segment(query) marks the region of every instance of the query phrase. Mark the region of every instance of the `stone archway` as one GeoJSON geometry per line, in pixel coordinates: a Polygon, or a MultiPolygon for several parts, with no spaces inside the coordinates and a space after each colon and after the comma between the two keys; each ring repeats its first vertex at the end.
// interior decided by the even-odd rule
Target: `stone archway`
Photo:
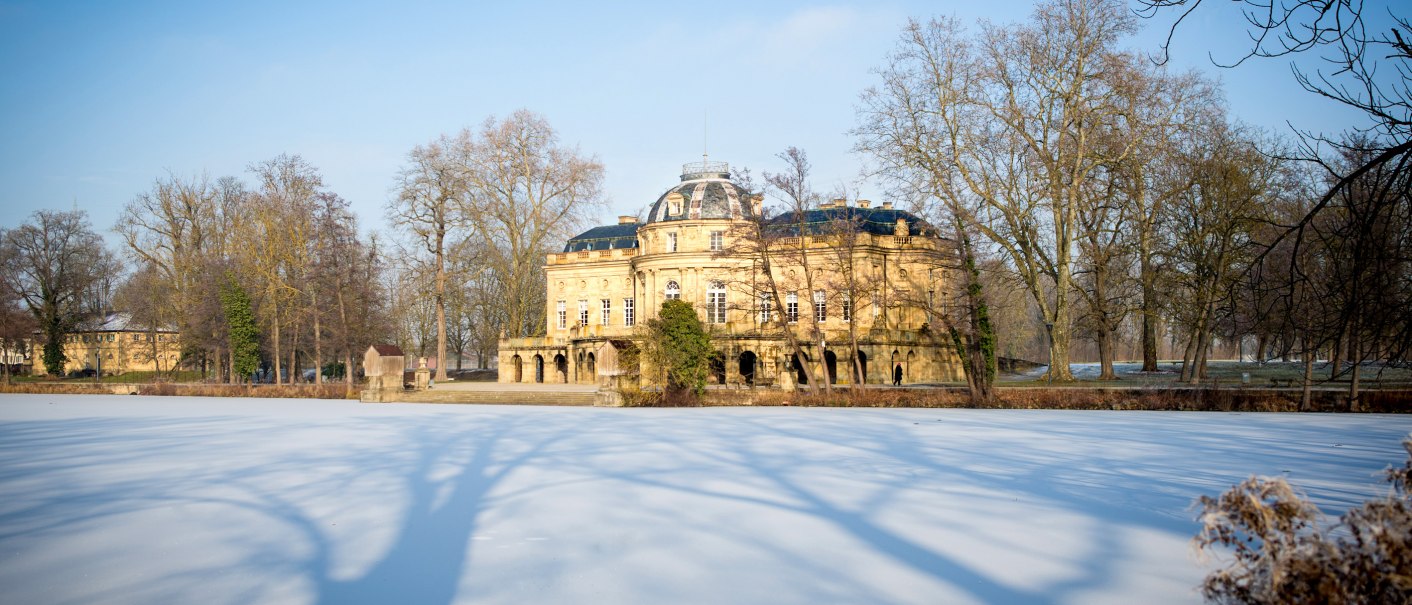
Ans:
{"type": "Polygon", "coordinates": [[[518,383],[523,381],[523,364],[520,355],[516,354],[511,357],[511,365],[513,373],[513,382],[518,383]]]}
{"type": "Polygon", "coordinates": [[[837,356],[833,350],[826,350],[824,354],[826,377],[828,384],[837,384],[837,356]]]}
{"type": "Polygon", "coordinates": [[[740,354],[738,360],[739,372],[744,383],[749,386],[753,386],[754,383],[758,357],[753,351],[746,350],[740,354]]]}
{"type": "Polygon", "coordinates": [[[588,381],[592,382],[596,381],[596,357],[593,352],[589,352],[586,357],[586,372],[588,381]]]}
{"type": "Polygon", "coordinates": [[[544,383],[544,373],[545,365],[543,356],[539,354],[534,355],[535,383],[544,383]]]}
{"type": "Polygon", "coordinates": [[[867,355],[860,349],[854,351],[855,353],[858,367],[856,371],[860,373],[859,384],[867,384],[867,355]]]}
{"type": "Polygon", "coordinates": [[[568,361],[564,354],[556,354],[554,359],[557,382],[566,383],[568,382],[568,361]]]}
{"type": "Polygon", "coordinates": [[[712,354],[709,364],[710,375],[714,378],[715,384],[722,385],[726,384],[726,370],[725,357],[723,353],[717,351],[712,354]]]}
{"type": "MultiPolygon", "coordinates": [[[[800,359],[799,354],[791,353],[791,366],[796,375],[796,380],[797,384],[804,385],[808,385],[808,373],[800,359]]],[[[803,353],[805,363],[812,361],[807,353],[803,353]]]]}

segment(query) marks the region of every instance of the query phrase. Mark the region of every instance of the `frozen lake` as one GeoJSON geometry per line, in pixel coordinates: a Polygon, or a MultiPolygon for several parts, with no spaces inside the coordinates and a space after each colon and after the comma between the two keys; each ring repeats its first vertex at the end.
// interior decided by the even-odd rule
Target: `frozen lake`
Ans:
{"type": "Polygon", "coordinates": [[[1399,443],[1412,429],[1412,416],[781,408],[633,409],[365,404],[340,401],[81,396],[0,395],[0,603],[1136,603],[1198,603],[1197,585],[1206,570],[1191,552],[1196,496],[1217,493],[1252,474],[1285,475],[1331,513],[1388,490],[1379,471],[1405,458],[1399,443]]]}

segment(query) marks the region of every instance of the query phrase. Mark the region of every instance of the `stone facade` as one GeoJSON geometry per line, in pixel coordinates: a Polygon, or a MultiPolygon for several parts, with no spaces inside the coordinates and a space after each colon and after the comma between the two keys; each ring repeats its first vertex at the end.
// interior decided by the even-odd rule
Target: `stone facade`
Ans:
{"type": "Polygon", "coordinates": [[[711,382],[737,385],[790,387],[803,380],[783,331],[791,330],[800,341],[816,376],[830,375],[836,384],[848,384],[855,356],[863,362],[866,383],[889,385],[900,368],[903,383],[932,383],[963,379],[958,359],[932,327],[929,302],[948,280],[943,241],[931,227],[910,213],[861,201],[851,206],[839,199],[800,215],[780,216],[765,223],[772,231],[772,270],[783,305],[776,306],[766,288],[758,257],[744,249],[763,198],[732,183],[723,164],[685,166],[681,184],[664,193],[648,210],[646,223],[622,216],[617,225],[599,226],[569,240],[563,251],[546,257],[546,329],[543,337],[502,339],[499,348],[500,383],[535,382],[616,385],[626,376],[640,376],[643,384],[661,383],[653,368],[619,368],[619,354],[632,348],[639,325],[655,316],[666,298],[680,298],[694,305],[720,353],[711,382]],[[857,234],[851,255],[837,253],[841,227],[857,234]],[[856,275],[851,288],[840,278],[846,265],[856,275]],[[813,275],[811,293],[803,272],[806,261],[813,275]],[[857,332],[858,348],[850,347],[849,327],[857,332]],[[818,312],[824,321],[812,321],[818,312]]]}
{"type": "MultiPolygon", "coordinates": [[[[115,375],[130,372],[172,371],[180,365],[182,349],[177,331],[162,329],[153,330],[131,324],[126,315],[114,314],[106,317],[99,323],[83,327],[68,335],[64,344],[64,350],[68,360],[64,368],[65,374],[88,370],[105,375],[115,375]]],[[[33,364],[33,372],[42,374],[44,370],[42,359],[42,339],[36,338],[29,343],[31,348],[29,362],[33,364]]]]}

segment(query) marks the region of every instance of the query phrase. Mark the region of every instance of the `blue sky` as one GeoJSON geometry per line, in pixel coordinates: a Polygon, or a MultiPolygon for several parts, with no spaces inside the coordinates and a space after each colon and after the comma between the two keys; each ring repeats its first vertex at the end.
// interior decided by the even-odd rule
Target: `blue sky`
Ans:
{"type": "MultiPolygon", "coordinates": [[[[711,158],[761,171],[780,168],[773,155],[791,145],[806,149],[815,165],[815,187],[825,191],[843,183],[876,200],[883,196],[876,186],[857,180],[863,160],[850,152],[858,94],[875,80],[870,70],[882,64],[907,18],[946,15],[1003,22],[1025,20],[1033,4],[1027,1],[905,2],[518,3],[514,2],[0,2],[0,227],[14,227],[36,209],[85,209],[100,232],[110,229],[123,205],[167,173],[247,176],[245,166],[284,153],[299,154],[322,171],[327,187],[351,201],[365,231],[378,229],[398,167],[413,146],[523,107],[545,115],[566,143],[598,158],[607,166],[605,223],[615,214],[635,214],[676,181],[682,163],[701,158],[704,115],[711,158]]],[[[1288,133],[1286,120],[1301,128],[1334,132],[1353,126],[1359,116],[1297,88],[1284,61],[1254,61],[1232,71],[1211,67],[1207,52],[1234,57],[1244,38],[1225,2],[1191,20],[1175,40],[1173,66],[1203,70],[1224,80],[1233,114],[1251,123],[1288,133]]],[[[1128,46],[1153,51],[1167,31],[1163,22],[1148,22],[1128,46]]]]}

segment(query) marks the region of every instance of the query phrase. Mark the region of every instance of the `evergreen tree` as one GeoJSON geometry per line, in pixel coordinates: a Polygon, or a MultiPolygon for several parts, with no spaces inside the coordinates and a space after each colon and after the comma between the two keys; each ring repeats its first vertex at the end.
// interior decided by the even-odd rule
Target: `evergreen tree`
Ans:
{"type": "Polygon", "coordinates": [[[220,297],[227,324],[232,362],[232,369],[235,376],[249,377],[258,369],[260,360],[259,351],[259,333],[251,300],[248,294],[236,281],[233,275],[228,273],[222,286],[220,297]]]}
{"type": "Polygon", "coordinates": [[[667,372],[667,394],[678,395],[689,392],[694,396],[700,396],[704,391],[713,352],[707,335],[696,312],[689,303],[679,300],[668,300],[663,302],[659,317],[648,322],[647,352],[658,367],[667,372]]]}

